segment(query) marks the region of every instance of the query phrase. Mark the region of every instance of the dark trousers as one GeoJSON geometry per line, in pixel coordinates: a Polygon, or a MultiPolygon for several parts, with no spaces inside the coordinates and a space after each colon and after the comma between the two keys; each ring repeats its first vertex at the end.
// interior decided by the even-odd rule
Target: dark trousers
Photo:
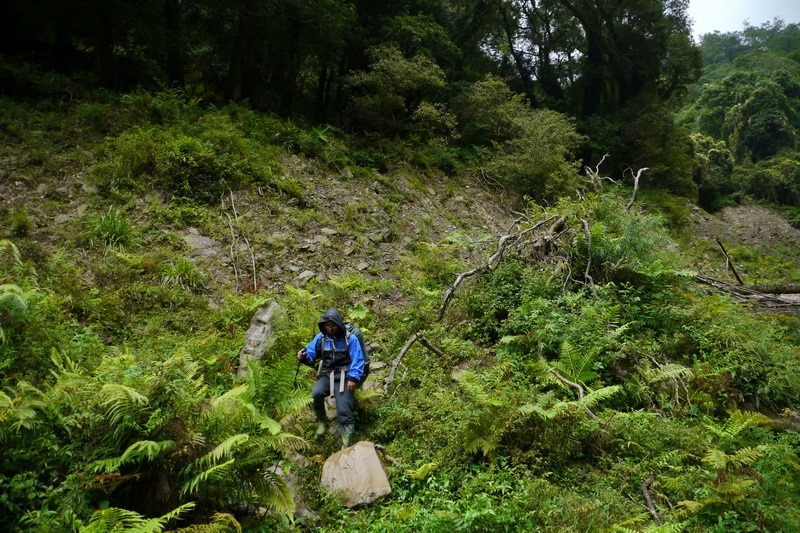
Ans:
{"type": "MultiPolygon", "coordinates": [[[[347,382],[345,377],[344,391],[340,393],[340,384],[341,374],[339,370],[335,371],[334,388],[334,392],[338,422],[343,426],[354,425],[354,420],[352,412],[354,407],[355,400],[353,391],[348,390],[347,382]]],[[[319,377],[312,390],[313,404],[314,411],[319,421],[326,421],[325,405],[324,402],[326,397],[330,395],[330,374],[326,374],[319,377]]]]}

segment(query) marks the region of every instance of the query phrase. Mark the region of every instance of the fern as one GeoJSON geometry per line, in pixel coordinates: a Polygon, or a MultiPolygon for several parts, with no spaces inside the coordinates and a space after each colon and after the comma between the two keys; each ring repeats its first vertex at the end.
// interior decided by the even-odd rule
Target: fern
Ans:
{"type": "Polygon", "coordinates": [[[96,461],[89,466],[90,471],[95,472],[104,472],[109,473],[117,470],[124,464],[135,462],[140,462],[146,460],[151,461],[160,455],[174,448],[175,443],[169,440],[158,442],[147,440],[142,440],[136,442],[127,448],[123,454],[119,457],[112,458],[96,461]]]}
{"type": "Polygon", "coordinates": [[[771,420],[766,416],[759,413],[751,412],[743,412],[738,410],[730,411],[730,418],[721,426],[712,422],[703,425],[718,437],[728,442],[732,441],[736,437],[747,428],[761,426],[765,426],[771,423],[771,420]]]}
{"type": "Polygon", "coordinates": [[[200,489],[201,485],[209,481],[220,481],[230,474],[231,469],[236,459],[232,459],[220,464],[215,464],[194,476],[181,486],[180,494],[182,497],[188,494],[194,494],[200,489]]]}
{"type": "Polygon", "coordinates": [[[43,393],[28,382],[22,381],[15,387],[8,389],[11,395],[0,392],[0,442],[5,442],[8,436],[6,427],[17,432],[23,429],[30,430],[42,423],[40,413],[47,409],[48,403],[43,393]]]}
{"type": "Polygon", "coordinates": [[[650,384],[667,380],[678,379],[690,379],[694,376],[692,370],[684,366],[672,363],[667,363],[659,368],[649,367],[642,369],[640,369],[647,383],[650,384]]]}
{"type": "Polygon", "coordinates": [[[615,385],[605,387],[592,391],[576,402],[576,406],[583,408],[588,408],[593,406],[606,399],[607,399],[616,394],[621,390],[621,386],[615,385]]]}
{"type": "Polygon", "coordinates": [[[553,367],[561,373],[573,381],[586,383],[595,380],[598,376],[592,369],[595,357],[590,351],[582,351],[567,340],[563,340],[560,346],[558,361],[553,363],[553,367]]]}
{"type": "Polygon", "coordinates": [[[431,473],[436,470],[439,465],[437,462],[430,462],[422,465],[420,468],[412,470],[407,470],[406,473],[411,479],[419,480],[423,480],[428,478],[431,473]]]}
{"type": "Polygon", "coordinates": [[[253,488],[256,496],[266,507],[275,513],[281,515],[290,515],[294,513],[295,509],[295,503],[291,492],[283,479],[274,471],[268,469],[253,481],[253,488]]]}
{"type": "Polygon", "coordinates": [[[10,335],[6,330],[18,323],[22,321],[27,317],[29,305],[28,298],[20,287],[14,284],[4,284],[0,286],[0,344],[5,344],[8,340],[10,335]]]}
{"type": "Polygon", "coordinates": [[[544,420],[551,420],[556,418],[562,411],[558,409],[554,409],[553,405],[555,403],[555,394],[552,390],[536,396],[536,403],[530,403],[522,405],[519,409],[522,414],[526,415],[535,414],[544,420]]]}
{"type": "Polygon", "coordinates": [[[79,533],[114,533],[123,531],[131,533],[161,533],[169,522],[178,518],[183,514],[192,510],[197,505],[193,502],[188,502],[158,518],[148,519],[134,511],[112,507],[107,509],[96,511],[92,516],[88,525],[81,528],[79,533]]]}
{"type": "Polygon", "coordinates": [[[232,529],[238,533],[242,533],[242,528],[240,524],[233,515],[226,513],[217,513],[211,516],[212,522],[209,524],[197,524],[184,528],[174,530],[174,533],[229,533],[232,529]]]}
{"type": "Polygon", "coordinates": [[[132,388],[122,385],[113,383],[102,385],[102,392],[103,396],[108,396],[107,400],[102,403],[107,407],[107,414],[113,424],[119,424],[124,417],[133,417],[138,416],[141,412],[141,407],[149,404],[149,399],[132,388]]]}
{"type": "Polygon", "coordinates": [[[236,434],[226,439],[219,444],[201,460],[201,463],[206,464],[215,464],[222,459],[230,458],[233,454],[234,448],[250,439],[250,435],[246,434],[236,434]]]}
{"type": "Polygon", "coordinates": [[[718,449],[712,449],[703,457],[703,462],[711,467],[716,469],[735,468],[750,465],[760,458],[770,449],[770,445],[761,445],[754,447],[746,447],[738,450],[734,453],[729,455],[718,449]]]}

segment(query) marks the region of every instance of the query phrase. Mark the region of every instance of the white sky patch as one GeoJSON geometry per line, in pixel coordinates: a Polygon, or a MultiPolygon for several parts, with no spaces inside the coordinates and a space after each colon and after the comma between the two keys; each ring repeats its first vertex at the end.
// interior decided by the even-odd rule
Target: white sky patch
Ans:
{"type": "Polygon", "coordinates": [[[795,23],[800,23],[800,0],[690,0],[690,5],[688,11],[690,17],[693,21],[693,34],[698,42],[700,35],[717,31],[722,33],[740,31],[744,28],[744,23],[747,20],[751,26],[759,26],[766,22],[770,22],[777,17],[781,18],[786,24],[795,23]]]}

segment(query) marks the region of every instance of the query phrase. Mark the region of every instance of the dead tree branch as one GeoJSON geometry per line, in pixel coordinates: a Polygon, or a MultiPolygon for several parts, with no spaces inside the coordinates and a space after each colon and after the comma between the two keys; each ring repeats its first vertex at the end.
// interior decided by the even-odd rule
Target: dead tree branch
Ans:
{"type": "Polygon", "coordinates": [[[600,175],[599,168],[609,155],[606,152],[593,170],[588,165],[585,169],[586,174],[591,182],[596,193],[602,192],[602,180],[608,180],[615,184],[615,181],[609,177],[601,177],[600,175]]]}
{"type": "Polygon", "coordinates": [[[715,240],[720,248],[726,260],[726,268],[730,270],[740,285],[744,285],[744,284],[728,254],[719,237],[715,237],[715,240]]]}
{"type": "Polygon", "coordinates": [[[731,284],[724,281],[698,274],[694,277],[698,282],[709,286],[718,291],[728,293],[738,300],[757,305],[762,308],[776,311],[795,312],[800,312],[800,293],[790,294],[772,294],[749,287],[731,284]]]}
{"type": "MultiPolygon", "coordinates": [[[[562,382],[567,385],[577,390],[579,398],[581,401],[584,397],[584,390],[583,386],[576,382],[571,381],[564,377],[559,372],[551,368],[547,370],[562,382]]],[[[597,420],[599,418],[587,407],[583,407],[587,413],[593,420],[597,420]]]]}
{"type": "Polygon", "coordinates": [[[393,361],[390,371],[384,383],[383,390],[384,394],[388,393],[388,389],[391,383],[394,381],[397,370],[401,363],[402,359],[406,353],[412,346],[415,342],[419,342],[420,344],[440,357],[445,357],[445,353],[440,349],[431,344],[420,332],[417,332],[410,337],[393,361]]]}
{"type": "Polygon", "coordinates": [[[775,285],[752,285],[751,288],[763,293],[779,295],[784,294],[800,294],[800,284],[779,284],[775,285]]]}
{"type": "Polygon", "coordinates": [[[658,525],[664,525],[653,503],[649,490],[650,485],[652,484],[655,478],[652,474],[642,483],[641,488],[642,492],[645,498],[647,508],[654,520],[658,525]]]}
{"type": "Polygon", "coordinates": [[[421,333],[417,333],[416,335],[419,343],[426,348],[434,353],[441,358],[445,358],[445,353],[441,350],[430,343],[421,333]]]}
{"type": "Polygon", "coordinates": [[[464,281],[486,270],[494,268],[501,258],[506,249],[513,244],[517,243],[526,234],[534,231],[555,217],[556,216],[552,216],[547,219],[540,221],[533,226],[518,233],[512,233],[499,237],[497,249],[493,255],[484,263],[468,271],[460,273],[452,285],[447,290],[444,295],[443,300],[437,315],[437,321],[441,321],[446,311],[455,292],[464,281]]]}
{"type": "Polygon", "coordinates": [[[634,187],[632,196],[628,204],[626,205],[625,210],[628,212],[635,202],[638,194],[639,188],[639,182],[641,175],[644,171],[649,170],[648,166],[647,167],[640,168],[634,177],[634,187]]]}
{"type": "Polygon", "coordinates": [[[584,278],[587,283],[593,291],[595,288],[595,284],[593,279],[590,274],[591,265],[592,259],[592,238],[589,223],[586,219],[581,219],[587,239],[587,253],[588,255],[586,268],[584,274],[584,278]]]}

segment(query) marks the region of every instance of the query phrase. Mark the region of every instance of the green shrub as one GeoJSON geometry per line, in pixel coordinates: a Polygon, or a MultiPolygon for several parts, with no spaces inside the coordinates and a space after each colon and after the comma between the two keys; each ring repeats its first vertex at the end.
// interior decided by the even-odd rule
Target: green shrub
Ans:
{"type": "Polygon", "coordinates": [[[444,73],[438,65],[428,57],[420,54],[408,59],[394,44],[369,49],[370,71],[356,71],[346,77],[345,84],[350,95],[349,105],[350,117],[359,128],[380,133],[387,136],[394,136],[409,130],[409,121],[426,97],[435,95],[436,91],[444,87],[444,73]]]}
{"type": "Polygon", "coordinates": [[[90,246],[101,246],[108,250],[114,249],[124,251],[126,248],[134,243],[135,232],[134,227],[130,224],[128,220],[118,209],[111,207],[105,214],[97,215],[90,215],[85,222],[86,229],[82,232],[81,237],[83,240],[87,241],[90,246]]]}
{"type": "Polygon", "coordinates": [[[161,283],[167,285],[174,285],[195,292],[199,292],[207,288],[205,282],[206,275],[199,270],[192,262],[184,258],[178,258],[177,260],[171,261],[161,266],[160,270],[161,274],[161,283]]]}
{"type": "Polygon", "coordinates": [[[279,148],[261,144],[244,136],[237,126],[225,112],[207,113],[196,122],[177,126],[138,126],[107,142],[100,154],[102,160],[90,168],[91,175],[104,188],[112,192],[141,192],[150,187],[159,187],[172,196],[184,197],[209,203],[216,201],[230,190],[249,184],[268,187],[286,192],[295,197],[302,197],[303,191],[299,184],[283,177],[281,166],[277,160],[279,148]]]}
{"type": "Polygon", "coordinates": [[[521,96],[513,94],[500,79],[488,78],[474,84],[464,101],[459,116],[464,139],[480,145],[491,144],[495,150],[484,163],[484,171],[518,193],[536,200],[554,201],[562,196],[573,194],[579,187],[578,175],[579,163],[574,157],[581,139],[573,124],[565,115],[551,110],[531,110],[523,101],[521,96]]]}

